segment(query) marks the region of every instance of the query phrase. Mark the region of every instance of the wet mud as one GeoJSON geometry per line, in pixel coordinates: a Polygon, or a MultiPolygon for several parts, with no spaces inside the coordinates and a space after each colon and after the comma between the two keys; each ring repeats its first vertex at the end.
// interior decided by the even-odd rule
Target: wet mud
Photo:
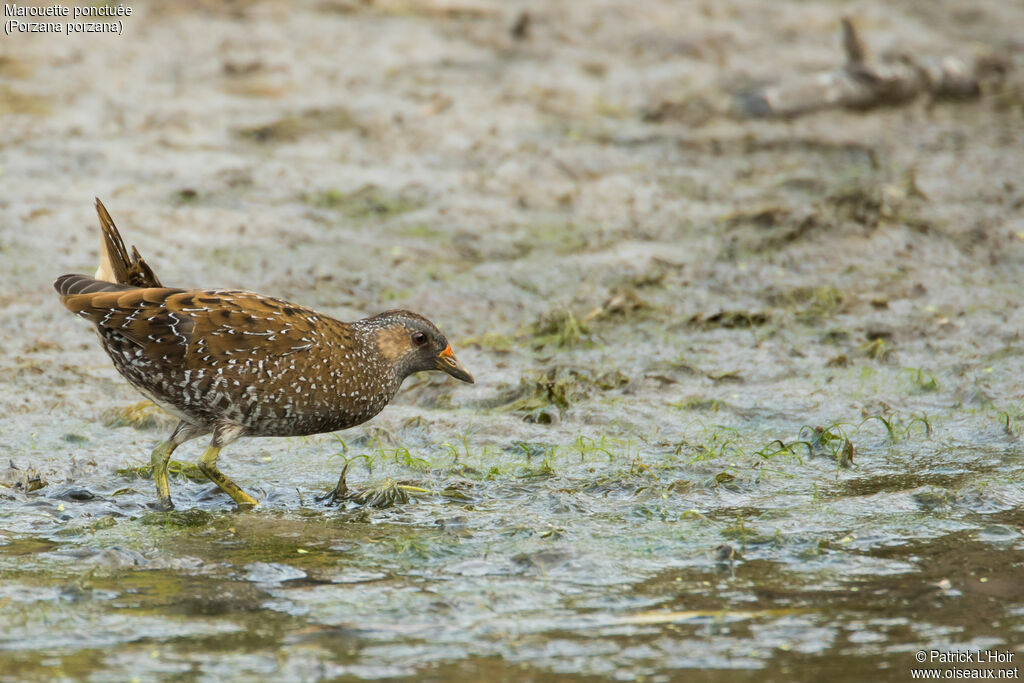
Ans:
{"type": "Polygon", "coordinates": [[[1024,88],[1019,28],[1024,10],[1011,3],[862,3],[854,17],[874,47],[936,54],[999,51],[1010,65],[999,87],[967,102],[921,100],[867,112],[833,110],[784,121],[726,117],[715,104],[786,74],[814,73],[835,64],[841,8],[832,3],[729,3],[250,2],[137,5],[123,36],[10,36],[0,42],[0,518],[0,680],[214,678],[270,679],[579,680],[908,680],[918,650],[1019,652],[1024,621],[1024,396],[1020,284],[1024,277],[1024,88]],[[221,453],[220,467],[262,505],[243,512],[195,469],[199,441],[175,451],[170,486],[178,510],[158,513],[148,454],[174,424],[117,376],[89,328],[62,310],[50,284],[58,274],[95,270],[99,241],[92,197],[101,197],[126,237],[169,285],[238,287],[284,297],[348,320],[401,306],[437,321],[478,383],[469,387],[441,376],[414,376],[383,414],[355,430],[303,438],[240,440],[221,453]]]}

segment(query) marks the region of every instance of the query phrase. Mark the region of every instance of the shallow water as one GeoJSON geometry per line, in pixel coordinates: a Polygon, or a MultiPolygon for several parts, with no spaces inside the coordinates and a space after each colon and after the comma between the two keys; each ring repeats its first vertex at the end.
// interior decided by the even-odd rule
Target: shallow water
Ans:
{"type": "MultiPolygon", "coordinates": [[[[1024,262],[1022,69],[980,100],[771,122],[648,117],[658,102],[710,103],[755,83],[835,65],[838,15],[833,3],[760,4],[733,0],[697,11],[676,3],[399,4],[188,3],[175,10],[140,7],[123,37],[96,49],[92,39],[21,37],[0,42],[3,127],[11,133],[0,149],[0,680],[415,678],[421,680],[545,680],[560,675],[599,680],[909,680],[918,650],[1007,652],[1017,657],[1024,625],[1024,508],[1019,287],[1024,262]],[[439,324],[478,383],[468,387],[439,376],[411,378],[397,401],[369,424],[332,436],[242,440],[223,451],[221,468],[262,505],[242,513],[210,483],[172,476],[175,513],[155,513],[147,454],[171,429],[113,371],[88,328],[62,311],[48,284],[57,274],[95,268],[97,227],[89,204],[97,193],[165,283],[236,287],[287,297],[346,319],[400,306],[423,312],[439,324]],[[321,503],[347,461],[353,491],[405,485],[410,499],[388,507],[321,503]],[[523,8],[532,16],[526,40],[508,32],[523,8]]],[[[966,13],[953,3],[863,5],[868,41],[936,54],[983,42],[1020,60],[1011,28],[1024,22],[1020,8],[992,1],[966,13]]],[[[195,461],[203,445],[194,441],[175,452],[175,460],[195,461]]],[[[1009,672],[1016,661],[984,663],[1009,672]]]]}

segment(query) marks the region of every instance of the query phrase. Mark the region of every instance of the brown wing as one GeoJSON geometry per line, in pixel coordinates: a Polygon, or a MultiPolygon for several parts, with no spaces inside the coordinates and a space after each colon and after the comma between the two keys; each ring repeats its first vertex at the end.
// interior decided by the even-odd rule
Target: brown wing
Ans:
{"type": "Polygon", "coordinates": [[[242,362],[238,357],[255,352],[266,358],[279,357],[311,348],[320,337],[317,321],[324,319],[313,310],[278,299],[241,291],[195,290],[168,298],[167,307],[180,316],[189,315],[194,325],[187,357],[188,364],[202,367],[213,361],[230,363],[232,359],[242,362]]]}
{"type": "Polygon", "coordinates": [[[228,290],[187,290],[163,288],[128,289],[78,276],[64,276],[57,283],[64,305],[71,311],[103,328],[114,331],[143,350],[143,354],[151,360],[181,365],[186,368],[208,366],[212,363],[230,363],[233,357],[244,356],[258,349],[262,356],[280,356],[311,348],[319,337],[315,322],[322,317],[312,310],[283,301],[249,292],[228,290]],[[71,278],[79,278],[70,286],[60,287],[63,281],[71,282],[71,278]]]}
{"type": "Polygon", "coordinates": [[[68,310],[94,323],[102,329],[115,331],[122,337],[142,349],[145,356],[153,360],[164,360],[181,363],[187,352],[194,325],[192,318],[180,316],[167,304],[171,299],[182,294],[184,290],[161,288],[128,288],[116,285],[104,286],[94,279],[90,284],[87,278],[80,276],[76,289],[81,293],[62,294],[62,302],[68,310]]]}

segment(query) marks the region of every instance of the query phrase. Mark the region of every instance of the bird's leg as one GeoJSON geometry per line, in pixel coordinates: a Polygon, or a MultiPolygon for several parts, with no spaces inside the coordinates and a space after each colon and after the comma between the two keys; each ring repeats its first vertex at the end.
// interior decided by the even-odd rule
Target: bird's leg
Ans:
{"type": "Polygon", "coordinates": [[[223,491],[233,498],[239,506],[254,506],[258,505],[257,501],[244,492],[218,469],[216,464],[221,448],[212,445],[204,451],[197,464],[201,471],[223,491]]]}
{"type": "Polygon", "coordinates": [[[197,464],[200,470],[223,491],[229,495],[241,507],[250,507],[257,506],[258,502],[243,491],[217,468],[217,461],[220,450],[226,445],[240,436],[243,429],[235,425],[229,426],[219,426],[215,428],[213,438],[210,445],[202,454],[197,464]]]}
{"type": "Polygon", "coordinates": [[[171,455],[178,445],[171,440],[167,440],[161,443],[152,451],[151,460],[153,471],[153,477],[156,484],[158,499],[157,508],[161,510],[170,510],[174,508],[170,495],[167,475],[168,463],[171,455]]]}
{"type": "Polygon", "coordinates": [[[151,454],[151,462],[153,469],[153,477],[156,485],[158,497],[157,508],[161,510],[172,510],[174,506],[170,496],[167,474],[169,460],[171,455],[180,444],[209,432],[209,429],[188,423],[180,420],[169,439],[158,445],[151,454]]]}

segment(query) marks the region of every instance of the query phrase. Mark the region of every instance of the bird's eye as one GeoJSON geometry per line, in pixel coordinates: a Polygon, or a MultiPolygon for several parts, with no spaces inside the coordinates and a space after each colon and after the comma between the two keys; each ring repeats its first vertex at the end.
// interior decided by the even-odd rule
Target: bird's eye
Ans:
{"type": "Polygon", "coordinates": [[[413,333],[412,340],[417,346],[421,346],[427,343],[427,334],[418,331],[413,333]]]}

